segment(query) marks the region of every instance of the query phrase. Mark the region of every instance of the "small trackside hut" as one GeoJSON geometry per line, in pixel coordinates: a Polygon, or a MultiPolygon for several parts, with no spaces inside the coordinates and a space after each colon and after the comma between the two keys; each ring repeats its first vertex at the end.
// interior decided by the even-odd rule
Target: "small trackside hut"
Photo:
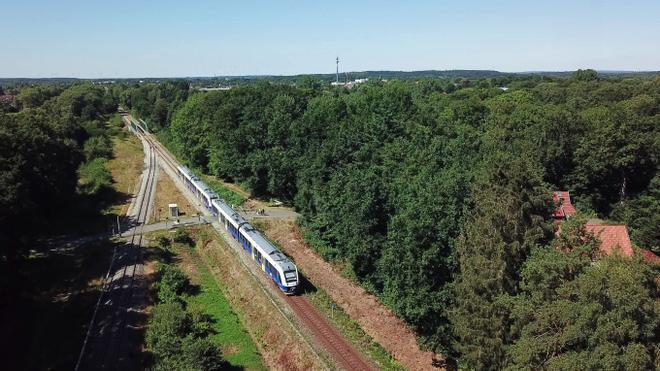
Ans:
{"type": "Polygon", "coordinates": [[[178,166],[177,171],[178,175],[188,188],[218,220],[234,239],[240,243],[243,249],[262,270],[276,283],[280,290],[287,294],[295,293],[299,280],[297,266],[274,246],[232,208],[186,167],[178,166]]]}

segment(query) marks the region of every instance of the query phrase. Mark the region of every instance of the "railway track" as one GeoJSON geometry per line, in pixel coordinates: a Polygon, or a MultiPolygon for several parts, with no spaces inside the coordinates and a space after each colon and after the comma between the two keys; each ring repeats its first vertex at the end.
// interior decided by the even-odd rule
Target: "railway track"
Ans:
{"type": "Polygon", "coordinates": [[[339,367],[346,370],[373,370],[373,367],[367,362],[363,358],[326,319],[318,311],[304,296],[285,296],[285,300],[304,323],[312,332],[316,336],[317,340],[334,358],[339,367]]]}
{"type": "Polygon", "coordinates": [[[157,154],[151,143],[145,140],[148,161],[144,177],[137,198],[137,203],[129,216],[129,224],[137,225],[127,243],[121,246],[116,246],[88,331],[75,370],[121,370],[140,369],[139,351],[141,344],[140,326],[146,317],[141,312],[147,304],[147,287],[144,279],[143,254],[142,244],[143,240],[142,228],[146,223],[154,194],[157,168],[157,154]]]}
{"type": "MultiPolygon", "coordinates": [[[[290,308],[309,331],[316,339],[317,343],[321,345],[329,353],[336,363],[339,368],[347,370],[372,370],[375,368],[359,354],[353,347],[329,322],[304,296],[288,296],[281,293],[279,289],[275,288],[271,281],[268,281],[271,287],[290,308]]],[[[150,134],[146,133],[139,124],[135,124],[137,129],[157,152],[160,157],[171,170],[175,173],[178,166],[177,162],[161,144],[152,138],[150,134]]],[[[255,278],[263,281],[263,277],[255,275],[255,278]]],[[[227,239],[230,244],[234,241],[227,239]]]]}

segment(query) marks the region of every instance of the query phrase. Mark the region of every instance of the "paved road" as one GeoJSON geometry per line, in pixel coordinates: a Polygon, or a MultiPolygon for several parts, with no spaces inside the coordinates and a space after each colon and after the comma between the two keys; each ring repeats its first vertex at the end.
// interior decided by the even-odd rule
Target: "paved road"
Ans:
{"type": "Polygon", "coordinates": [[[240,215],[247,220],[270,219],[278,219],[293,220],[297,219],[301,215],[294,211],[289,209],[273,207],[265,207],[263,213],[258,213],[257,210],[248,209],[244,209],[239,207],[238,210],[240,215]]]}
{"type": "Polygon", "coordinates": [[[171,229],[175,228],[209,223],[205,217],[197,218],[199,217],[190,217],[186,218],[180,218],[178,223],[173,221],[165,221],[149,224],[137,226],[129,229],[121,234],[121,237],[130,237],[136,234],[142,234],[160,230],[171,229]]]}

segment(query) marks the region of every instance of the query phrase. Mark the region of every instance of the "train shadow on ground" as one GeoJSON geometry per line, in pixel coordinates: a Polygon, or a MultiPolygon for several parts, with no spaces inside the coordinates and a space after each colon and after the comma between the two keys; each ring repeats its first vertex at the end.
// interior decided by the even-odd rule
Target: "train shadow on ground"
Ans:
{"type": "Polygon", "coordinates": [[[315,293],[317,290],[316,286],[309,281],[306,277],[301,274],[299,274],[299,280],[300,282],[298,288],[296,292],[296,295],[303,295],[308,294],[315,293]]]}

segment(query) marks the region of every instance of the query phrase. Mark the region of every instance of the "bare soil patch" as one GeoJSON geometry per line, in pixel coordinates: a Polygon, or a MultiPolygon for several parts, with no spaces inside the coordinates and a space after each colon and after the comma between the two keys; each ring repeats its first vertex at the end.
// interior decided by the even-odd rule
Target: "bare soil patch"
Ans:
{"type": "Polygon", "coordinates": [[[174,203],[178,204],[179,215],[184,216],[191,216],[196,214],[186,197],[182,194],[167,173],[160,171],[159,179],[157,183],[157,187],[154,207],[151,217],[151,222],[165,221],[169,214],[169,204],[174,203]]]}
{"type": "Polygon", "coordinates": [[[442,359],[442,355],[420,350],[414,332],[376,297],[368,293],[361,287],[343,276],[335,270],[331,264],[325,261],[306,244],[296,224],[290,221],[274,220],[264,221],[266,236],[280,244],[288,255],[292,257],[303,269],[308,279],[314,284],[324,289],[336,303],[372,337],[380,344],[399,362],[409,370],[431,370],[438,369],[433,366],[434,360],[442,359]]]}

